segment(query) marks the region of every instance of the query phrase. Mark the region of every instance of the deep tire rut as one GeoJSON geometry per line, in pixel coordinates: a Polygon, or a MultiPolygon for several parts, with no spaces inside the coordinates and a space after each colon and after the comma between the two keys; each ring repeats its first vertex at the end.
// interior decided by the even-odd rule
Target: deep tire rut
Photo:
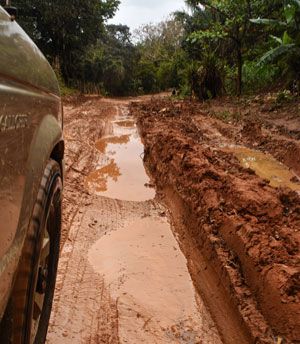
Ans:
{"type": "Polygon", "coordinates": [[[65,132],[67,143],[63,239],[53,309],[48,332],[47,344],[52,344],[145,343],[192,343],[221,344],[220,335],[203,301],[195,292],[184,258],[172,233],[168,211],[155,200],[140,202],[118,200],[94,195],[86,189],[85,178],[94,169],[101,158],[101,154],[95,149],[94,144],[103,135],[111,135],[112,131],[110,119],[124,112],[128,106],[126,102],[95,99],[66,109],[66,125],[65,132]],[[90,253],[98,242],[106,242],[119,235],[124,239],[117,239],[111,243],[112,257],[100,262],[96,261],[96,265],[108,265],[110,272],[117,268],[113,280],[103,273],[97,272],[90,259],[90,253]],[[133,242],[128,241],[129,253],[127,266],[127,257],[121,257],[115,266],[109,266],[118,253],[114,252],[114,244],[119,245],[126,241],[126,230],[133,242]],[[157,297],[146,297],[157,287],[157,297]],[[134,271],[135,267],[129,264],[137,264],[137,269],[142,267],[142,271],[134,271]],[[165,276],[174,273],[175,279],[165,276]],[[136,287],[135,273],[139,279],[136,287]],[[144,258],[145,260],[145,272],[142,264],[144,258]],[[134,270],[126,273],[126,268],[134,270]],[[135,257],[132,252],[141,255],[135,257]],[[152,260],[152,246],[154,251],[152,260]],[[150,276],[144,279],[143,275],[150,276]]]}

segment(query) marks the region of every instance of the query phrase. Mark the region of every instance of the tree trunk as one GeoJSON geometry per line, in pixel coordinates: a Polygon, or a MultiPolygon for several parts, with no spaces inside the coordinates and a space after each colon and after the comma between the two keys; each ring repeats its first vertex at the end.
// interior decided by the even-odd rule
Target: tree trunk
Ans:
{"type": "Polygon", "coordinates": [[[237,83],[237,94],[239,97],[242,93],[242,73],[243,61],[241,47],[240,41],[238,44],[237,42],[237,64],[238,68],[237,83]]]}

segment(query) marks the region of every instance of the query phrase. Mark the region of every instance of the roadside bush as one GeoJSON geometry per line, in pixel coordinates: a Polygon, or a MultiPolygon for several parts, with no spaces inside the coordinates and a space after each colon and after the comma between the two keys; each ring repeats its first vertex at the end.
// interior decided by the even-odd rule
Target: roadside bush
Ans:
{"type": "Polygon", "coordinates": [[[224,86],[224,87],[226,94],[231,95],[235,95],[236,93],[236,87],[237,73],[237,68],[234,66],[230,66],[226,65],[224,68],[225,77],[224,86]]]}
{"type": "Polygon", "coordinates": [[[137,82],[139,86],[138,89],[139,89],[139,93],[152,93],[156,92],[160,89],[159,88],[156,76],[156,69],[154,65],[152,63],[148,62],[140,62],[138,66],[137,77],[137,82]]]}
{"type": "Polygon", "coordinates": [[[278,93],[276,99],[276,103],[279,105],[283,105],[281,104],[287,103],[293,100],[293,96],[290,90],[284,90],[278,93]]]}
{"type": "Polygon", "coordinates": [[[186,63],[185,67],[182,71],[178,73],[180,93],[180,96],[184,97],[189,96],[193,96],[201,100],[205,100],[214,98],[218,96],[222,95],[224,89],[223,84],[223,77],[222,68],[218,62],[218,60],[212,56],[208,55],[200,61],[194,61],[186,63]]]}
{"type": "Polygon", "coordinates": [[[60,91],[62,96],[66,96],[75,95],[73,94],[78,93],[78,90],[71,87],[68,87],[65,82],[60,72],[55,69],[55,73],[58,80],[60,91]]]}
{"type": "Polygon", "coordinates": [[[246,61],[243,66],[243,84],[245,93],[254,93],[261,90],[268,88],[273,85],[280,76],[281,70],[279,66],[274,64],[262,65],[258,64],[257,61],[246,61]]]}
{"type": "Polygon", "coordinates": [[[161,90],[165,90],[171,87],[174,87],[173,83],[174,77],[174,67],[172,61],[166,61],[162,63],[161,63],[158,69],[156,74],[158,83],[161,90]]]}

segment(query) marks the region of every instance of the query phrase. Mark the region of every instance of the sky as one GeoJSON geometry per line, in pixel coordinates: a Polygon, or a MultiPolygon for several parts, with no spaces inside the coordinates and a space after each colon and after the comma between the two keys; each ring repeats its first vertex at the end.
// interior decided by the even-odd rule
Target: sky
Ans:
{"type": "Polygon", "coordinates": [[[170,13],[177,10],[181,10],[185,8],[184,0],[122,0],[118,11],[113,19],[109,21],[109,23],[116,24],[124,24],[128,26],[133,30],[139,27],[143,24],[160,22],[162,20],[167,18],[170,13]]]}

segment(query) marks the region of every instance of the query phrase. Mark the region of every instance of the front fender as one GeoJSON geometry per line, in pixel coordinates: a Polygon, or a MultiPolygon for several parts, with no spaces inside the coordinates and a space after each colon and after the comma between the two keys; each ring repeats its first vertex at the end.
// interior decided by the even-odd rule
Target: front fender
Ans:
{"type": "Polygon", "coordinates": [[[63,143],[61,123],[52,115],[45,115],[41,121],[39,126],[36,130],[30,147],[26,169],[25,184],[19,220],[16,233],[12,244],[6,254],[0,261],[0,320],[3,315],[13,284],[15,274],[21,254],[29,223],[37,196],[43,174],[47,163],[50,158],[53,151],[56,146],[63,143]]]}

